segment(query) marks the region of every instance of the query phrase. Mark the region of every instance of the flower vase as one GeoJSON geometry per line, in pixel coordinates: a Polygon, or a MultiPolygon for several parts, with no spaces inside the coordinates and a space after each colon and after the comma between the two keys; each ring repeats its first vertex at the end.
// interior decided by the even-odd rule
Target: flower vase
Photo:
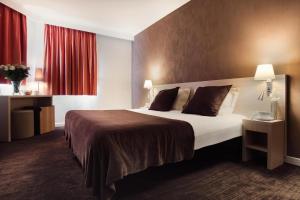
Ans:
{"type": "Polygon", "coordinates": [[[20,93],[20,89],[21,81],[12,81],[13,89],[13,95],[19,95],[20,93]]]}

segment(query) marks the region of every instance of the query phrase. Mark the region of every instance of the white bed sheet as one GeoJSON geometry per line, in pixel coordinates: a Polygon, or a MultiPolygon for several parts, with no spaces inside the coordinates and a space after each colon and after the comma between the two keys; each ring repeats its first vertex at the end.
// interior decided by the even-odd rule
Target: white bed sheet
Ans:
{"type": "Polygon", "coordinates": [[[190,114],[182,114],[181,111],[174,110],[167,112],[162,112],[149,110],[145,108],[139,109],[129,109],[132,111],[145,114],[167,118],[181,120],[185,121],[191,124],[193,128],[195,136],[195,140],[194,149],[196,150],[201,148],[219,143],[238,137],[242,135],[242,120],[246,117],[238,114],[227,114],[219,115],[215,117],[210,117],[198,115],[190,114]]]}

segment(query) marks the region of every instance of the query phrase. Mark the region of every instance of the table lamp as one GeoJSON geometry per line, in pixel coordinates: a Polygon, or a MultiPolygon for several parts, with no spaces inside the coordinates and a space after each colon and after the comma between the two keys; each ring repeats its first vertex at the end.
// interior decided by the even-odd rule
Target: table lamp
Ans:
{"type": "Polygon", "coordinates": [[[150,91],[151,91],[153,84],[152,86],[152,81],[150,80],[145,80],[144,83],[144,88],[149,90],[148,93],[148,97],[147,95],[148,100],[148,104],[150,104],[151,99],[150,95],[150,91]]]}
{"type": "Polygon", "coordinates": [[[39,82],[38,83],[38,94],[40,94],[40,85],[39,87],[41,80],[42,82],[44,78],[43,73],[43,69],[41,68],[36,68],[35,73],[35,81],[39,82]]]}

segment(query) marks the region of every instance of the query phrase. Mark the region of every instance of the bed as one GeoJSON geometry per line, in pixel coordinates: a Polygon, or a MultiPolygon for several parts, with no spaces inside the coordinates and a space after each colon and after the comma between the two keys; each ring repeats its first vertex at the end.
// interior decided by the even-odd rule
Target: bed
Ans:
{"type": "Polygon", "coordinates": [[[215,117],[208,117],[199,115],[187,114],[182,114],[181,111],[176,110],[172,110],[168,112],[162,112],[149,110],[146,108],[139,109],[131,109],[130,111],[161,117],[185,121],[189,123],[193,128],[195,140],[194,143],[194,151],[204,147],[220,143],[237,137],[241,136],[242,132],[242,119],[247,118],[240,114],[234,114],[236,113],[229,114],[219,115],[215,117]]]}
{"type": "MultiPolygon", "coordinates": [[[[65,131],[66,137],[73,152],[79,161],[83,169],[86,185],[93,188],[94,193],[101,199],[111,199],[116,192],[115,183],[130,174],[137,173],[150,167],[163,165],[169,163],[174,163],[193,158],[195,150],[208,146],[216,144],[238,137],[242,136],[242,120],[257,108],[264,108],[268,102],[258,102],[255,94],[259,93],[259,84],[250,78],[235,79],[221,80],[209,82],[200,82],[176,84],[180,86],[194,88],[199,86],[232,84],[240,89],[239,99],[237,102],[235,112],[228,114],[221,114],[215,117],[211,117],[189,114],[182,114],[181,111],[172,110],[167,112],[154,111],[143,108],[139,109],[121,110],[106,110],[72,111],[68,112],[65,119],[65,131]]],[[[279,109],[285,119],[285,85],[286,77],[282,75],[277,78],[275,85],[280,86],[277,90],[281,98],[279,104],[279,109]]],[[[172,88],[175,84],[159,86],[161,88],[172,88]]]]}
{"type": "Polygon", "coordinates": [[[135,109],[133,110],[113,110],[73,111],[68,112],[66,116],[65,133],[70,146],[82,166],[87,186],[93,188],[94,194],[99,196],[102,199],[110,199],[116,191],[114,183],[126,176],[146,169],[150,167],[163,165],[169,163],[174,163],[193,158],[194,150],[241,136],[241,127],[243,116],[235,114],[215,117],[207,117],[196,115],[183,114],[179,111],[161,112],[144,109],[135,109]]]}

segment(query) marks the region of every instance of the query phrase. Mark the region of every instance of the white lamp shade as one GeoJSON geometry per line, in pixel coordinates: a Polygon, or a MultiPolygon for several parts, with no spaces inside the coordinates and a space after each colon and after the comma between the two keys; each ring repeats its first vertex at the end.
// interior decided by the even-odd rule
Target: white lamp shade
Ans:
{"type": "Polygon", "coordinates": [[[275,75],[274,71],[273,66],[272,64],[260,64],[262,65],[258,65],[256,71],[254,79],[257,80],[270,80],[275,79],[275,75]]]}
{"type": "Polygon", "coordinates": [[[35,81],[43,81],[44,76],[43,75],[43,69],[41,68],[36,68],[35,73],[35,81]]]}
{"type": "Polygon", "coordinates": [[[145,80],[144,84],[144,88],[149,89],[153,88],[152,87],[152,81],[150,80],[145,80]]]}

